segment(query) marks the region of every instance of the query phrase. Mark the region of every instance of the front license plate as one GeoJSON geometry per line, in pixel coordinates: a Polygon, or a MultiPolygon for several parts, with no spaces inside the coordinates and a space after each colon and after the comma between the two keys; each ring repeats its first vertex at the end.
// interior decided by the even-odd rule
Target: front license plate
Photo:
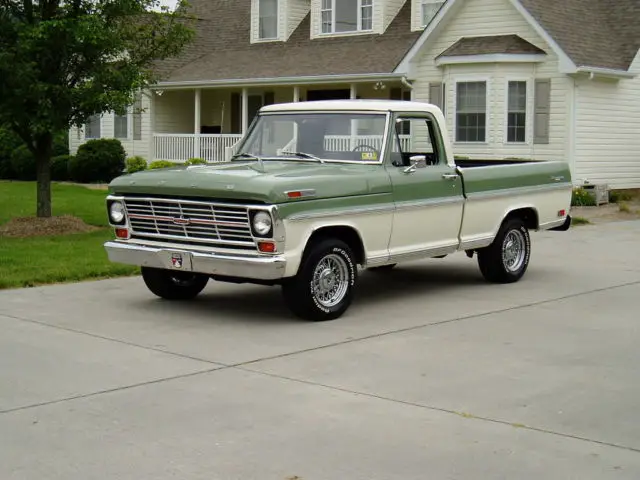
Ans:
{"type": "Polygon", "coordinates": [[[170,269],[176,270],[187,271],[191,271],[192,267],[191,254],[188,252],[184,252],[169,251],[167,254],[168,265],[170,269]]]}

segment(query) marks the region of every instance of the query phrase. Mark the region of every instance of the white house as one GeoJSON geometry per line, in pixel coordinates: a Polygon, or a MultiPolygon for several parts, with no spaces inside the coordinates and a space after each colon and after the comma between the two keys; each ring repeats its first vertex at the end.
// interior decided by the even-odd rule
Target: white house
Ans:
{"type": "Polygon", "coordinates": [[[236,143],[260,107],[268,103],[335,98],[410,98],[437,104],[444,110],[456,154],[473,158],[498,158],[568,159],[576,182],[607,183],[612,188],[640,188],[640,0],[417,0],[191,0],[191,10],[198,18],[197,39],[182,56],[158,65],[162,80],[138,100],[144,112],[120,117],[107,113],[96,117],[84,128],[70,132],[71,151],[88,138],[115,137],[121,140],[129,155],[180,161],[194,156],[217,162],[225,159],[225,150],[236,143]]]}

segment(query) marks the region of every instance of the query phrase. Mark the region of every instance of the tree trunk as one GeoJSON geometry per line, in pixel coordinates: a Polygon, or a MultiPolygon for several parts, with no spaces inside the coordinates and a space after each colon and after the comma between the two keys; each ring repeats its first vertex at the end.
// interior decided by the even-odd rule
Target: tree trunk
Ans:
{"type": "Polygon", "coordinates": [[[38,137],[35,144],[36,176],[37,180],[37,217],[51,217],[52,213],[51,190],[51,170],[50,166],[52,150],[53,138],[52,134],[46,134],[38,137]]]}

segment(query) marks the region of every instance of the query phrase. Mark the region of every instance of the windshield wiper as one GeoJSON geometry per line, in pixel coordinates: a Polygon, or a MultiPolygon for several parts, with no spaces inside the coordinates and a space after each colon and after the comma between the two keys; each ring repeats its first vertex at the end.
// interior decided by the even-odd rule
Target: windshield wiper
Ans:
{"type": "Polygon", "coordinates": [[[240,153],[239,153],[232,156],[231,159],[232,160],[239,158],[244,158],[253,159],[258,161],[262,170],[264,170],[264,166],[262,157],[250,153],[244,152],[240,153]]]}
{"type": "Polygon", "coordinates": [[[242,153],[234,154],[231,158],[232,160],[238,158],[249,158],[259,160],[259,157],[255,155],[248,153],[244,152],[242,153]]]}
{"type": "Polygon", "coordinates": [[[319,163],[324,163],[324,160],[318,157],[308,153],[304,152],[294,152],[286,151],[281,153],[284,155],[289,155],[296,156],[300,158],[309,159],[315,160],[321,162],[319,163]]]}

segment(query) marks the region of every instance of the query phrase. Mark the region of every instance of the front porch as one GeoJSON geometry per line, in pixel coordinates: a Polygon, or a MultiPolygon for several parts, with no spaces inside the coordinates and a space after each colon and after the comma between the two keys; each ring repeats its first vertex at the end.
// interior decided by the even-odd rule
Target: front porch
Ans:
{"type": "MultiPolygon", "coordinates": [[[[267,104],[330,99],[410,99],[410,91],[399,82],[365,82],[346,85],[267,86],[258,88],[243,88],[237,89],[225,88],[172,89],[158,91],[153,95],[152,108],[152,136],[150,160],[164,160],[182,163],[190,158],[203,158],[207,163],[228,161],[235,151],[237,145],[260,108],[267,104]]],[[[328,151],[345,149],[354,142],[354,136],[348,135],[330,135],[325,138],[325,147],[328,151]]],[[[357,135],[355,139],[356,144],[375,141],[365,135],[357,135]]],[[[402,143],[408,142],[409,138],[403,136],[402,143]]]]}

